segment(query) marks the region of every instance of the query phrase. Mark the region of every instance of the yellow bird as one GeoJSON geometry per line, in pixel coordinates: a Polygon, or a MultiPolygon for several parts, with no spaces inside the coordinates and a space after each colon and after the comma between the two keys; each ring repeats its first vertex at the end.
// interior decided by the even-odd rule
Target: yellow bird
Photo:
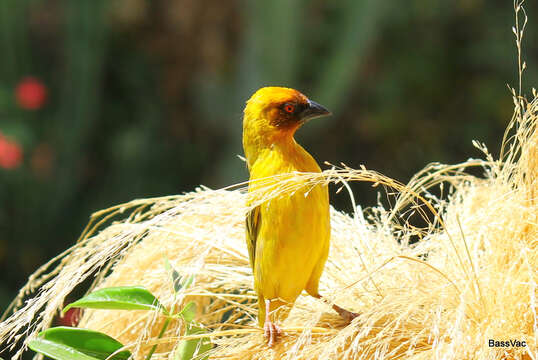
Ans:
{"type": "MultiPolygon", "coordinates": [[[[266,201],[249,211],[246,218],[246,237],[250,260],[254,276],[254,287],[258,295],[259,323],[263,327],[269,346],[273,345],[281,331],[272,318],[281,319],[286,316],[289,308],[304,289],[312,296],[319,298],[318,285],[329,252],[330,230],[329,199],[327,185],[317,185],[313,187],[305,187],[294,193],[266,201]]],[[[325,107],[309,99],[297,90],[280,87],[265,87],[258,90],[247,102],[243,122],[243,145],[248,168],[250,173],[249,192],[251,196],[248,205],[256,200],[252,196],[263,197],[272,176],[294,172],[322,172],[312,156],[294,140],[294,135],[297,129],[310,119],[331,114],[325,107]]],[[[349,321],[357,315],[334,305],[334,309],[349,321]]]]}

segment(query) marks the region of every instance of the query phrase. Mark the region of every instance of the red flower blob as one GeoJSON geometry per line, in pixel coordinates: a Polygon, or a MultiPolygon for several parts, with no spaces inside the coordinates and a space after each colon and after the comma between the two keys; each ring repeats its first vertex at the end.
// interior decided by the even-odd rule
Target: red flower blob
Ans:
{"type": "Polygon", "coordinates": [[[58,318],[58,322],[60,326],[64,326],[73,327],[77,326],[80,320],[82,314],[80,308],[70,308],[66,313],[62,315],[58,318]]]}
{"type": "Polygon", "coordinates": [[[9,140],[0,133],[0,167],[9,170],[14,169],[18,167],[22,161],[23,154],[21,146],[17,142],[9,140]]]}
{"type": "Polygon", "coordinates": [[[46,100],[47,96],[47,90],[43,83],[36,78],[32,77],[26,77],[21,80],[17,86],[15,90],[15,95],[18,105],[22,108],[28,110],[36,110],[41,108],[44,104],[46,100]]]}

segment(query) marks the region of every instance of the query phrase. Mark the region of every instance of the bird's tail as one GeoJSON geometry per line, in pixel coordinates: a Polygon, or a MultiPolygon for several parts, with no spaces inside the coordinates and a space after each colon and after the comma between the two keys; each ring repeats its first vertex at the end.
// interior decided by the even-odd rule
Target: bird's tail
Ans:
{"type": "Polygon", "coordinates": [[[265,321],[266,313],[265,306],[266,308],[265,302],[265,298],[264,300],[263,296],[259,295],[258,298],[258,320],[259,326],[263,328],[265,321]]]}

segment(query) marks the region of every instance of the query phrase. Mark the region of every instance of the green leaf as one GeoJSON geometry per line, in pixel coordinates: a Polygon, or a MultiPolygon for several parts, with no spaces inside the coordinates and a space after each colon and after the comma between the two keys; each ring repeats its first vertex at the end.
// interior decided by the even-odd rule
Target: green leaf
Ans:
{"type": "Polygon", "coordinates": [[[194,277],[196,276],[192,275],[190,276],[186,279],[185,280],[183,283],[183,286],[186,290],[194,281],[194,277]]]}
{"type": "Polygon", "coordinates": [[[165,267],[168,272],[171,273],[172,280],[174,292],[177,293],[181,288],[181,276],[178,271],[173,268],[170,263],[167,257],[164,254],[165,267]]]}
{"type": "Polygon", "coordinates": [[[132,354],[127,350],[122,351],[111,357],[109,356],[124,347],[121,343],[109,336],[105,334],[91,330],[78,328],[66,327],[55,327],[41,332],[37,338],[29,342],[28,347],[35,351],[57,360],[103,360],[108,358],[111,360],[127,360],[132,354]]]}
{"type": "Polygon", "coordinates": [[[84,297],[70,304],[63,309],[63,313],[73,307],[101,309],[138,310],[159,310],[166,314],[169,314],[163,306],[153,294],[143,287],[139,286],[129,287],[113,287],[101,289],[91,293],[84,297]]]}
{"type": "Polygon", "coordinates": [[[184,280],[178,271],[172,267],[166,255],[163,255],[165,263],[165,267],[167,271],[171,274],[174,290],[175,293],[179,292],[182,288],[188,288],[192,283],[194,279],[194,275],[192,275],[185,279],[184,280]]]}
{"type": "Polygon", "coordinates": [[[28,347],[36,352],[40,353],[50,358],[58,360],[95,360],[99,358],[92,357],[85,354],[69,347],[46,340],[37,338],[33,340],[28,343],[28,347]]]}
{"type": "MultiPolygon", "coordinates": [[[[207,336],[199,339],[183,340],[179,342],[175,350],[174,360],[191,360],[195,355],[197,359],[207,359],[209,356],[200,356],[213,348],[212,344],[207,336]]],[[[191,325],[186,331],[186,335],[190,335],[201,334],[205,333],[205,330],[195,325],[191,325]]]]}
{"type": "Polygon", "coordinates": [[[189,303],[185,305],[181,311],[180,310],[179,315],[183,318],[185,322],[189,323],[194,319],[196,312],[196,304],[193,302],[189,302],[189,303]]]}

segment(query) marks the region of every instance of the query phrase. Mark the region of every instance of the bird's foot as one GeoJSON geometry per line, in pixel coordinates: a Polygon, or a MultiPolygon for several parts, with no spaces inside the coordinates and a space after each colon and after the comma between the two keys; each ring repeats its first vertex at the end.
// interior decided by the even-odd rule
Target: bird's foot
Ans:
{"type": "MultiPolygon", "coordinates": [[[[332,307],[345,321],[349,323],[354,319],[359,316],[359,314],[347,310],[333,303],[332,307]]],[[[313,296],[327,303],[328,303],[328,301],[320,295],[318,294],[313,295],[313,296]]]]}
{"type": "Polygon", "coordinates": [[[265,321],[264,328],[264,334],[267,341],[267,343],[268,347],[272,347],[275,344],[282,332],[281,328],[274,323],[268,319],[265,321]]]}
{"type": "Polygon", "coordinates": [[[359,316],[359,314],[344,309],[337,305],[333,305],[333,309],[347,322],[349,323],[354,319],[359,316]]]}

